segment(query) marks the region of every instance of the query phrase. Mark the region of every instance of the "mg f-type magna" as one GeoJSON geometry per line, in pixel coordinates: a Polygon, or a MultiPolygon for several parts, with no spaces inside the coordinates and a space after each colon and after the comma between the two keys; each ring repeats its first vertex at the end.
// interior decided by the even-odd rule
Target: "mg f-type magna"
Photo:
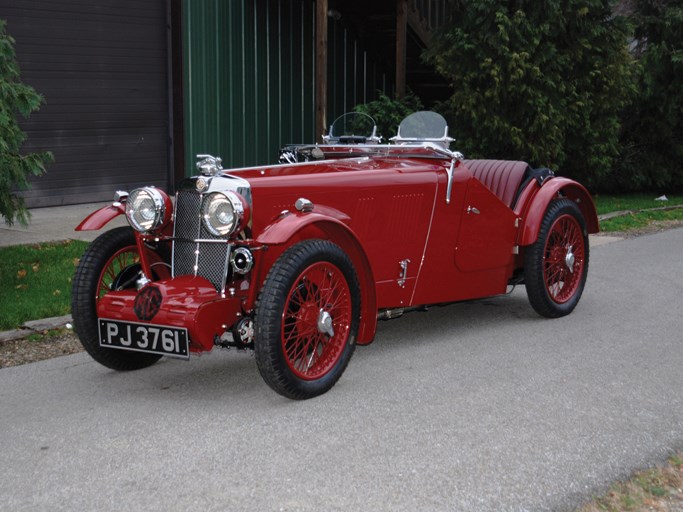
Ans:
{"type": "Polygon", "coordinates": [[[148,367],[164,356],[185,359],[218,346],[253,350],[259,372],[272,390],[292,399],[305,399],[327,392],[343,374],[356,346],[373,342],[379,319],[390,319],[428,306],[504,294],[510,285],[525,284],[530,305],[543,317],[560,317],[573,311],[584,289],[589,261],[588,234],[599,231],[595,207],[589,194],[581,184],[519,161],[469,160],[449,149],[448,127],[440,114],[421,111],[405,118],[391,144],[384,144],[374,135],[358,135],[358,121],[363,115],[343,116],[333,124],[324,144],[285,146],[278,164],[224,171],[219,158],[199,154],[198,174],[179,183],[173,200],[165,191],[150,186],[116,194],[114,203],[90,214],[76,230],[98,230],[118,215],[126,215],[129,225],[106,231],[91,244],[80,261],[74,277],[72,310],[76,332],[88,353],[104,366],[121,371],[148,367]]]}

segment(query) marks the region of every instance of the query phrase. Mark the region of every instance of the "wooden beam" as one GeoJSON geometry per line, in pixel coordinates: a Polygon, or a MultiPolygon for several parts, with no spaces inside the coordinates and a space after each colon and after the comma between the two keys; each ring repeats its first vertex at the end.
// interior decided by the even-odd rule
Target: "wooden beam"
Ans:
{"type": "Polygon", "coordinates": [[[431,45],[431,39],[432,33],[430,28],[426,21],[420,17],[419,13],[413,9],[408,10],[407,20],[408,26],[412,29],[425,46],[428,47],[431,45]]]}
{"type": "Polygon", "coordinates": [[[405,97],[406,87],[406,56],[407,34],[408,10],[408,0],[396,0],[396,9],[397,13],[396,18],[396,97],[401,98],[405,97]]]}
{"type": "Polygon", "coordinates": [[[316,0],[316,61],[315,78],[316,96],[315,100],[316,110],[315,128],[316,132],[315,137],[318,142],[322,142],[322,136],[325,132],[327,127],[327,120],[326,116],[327,104],[327,68],[328,24],[328,0],[316,0]]]}

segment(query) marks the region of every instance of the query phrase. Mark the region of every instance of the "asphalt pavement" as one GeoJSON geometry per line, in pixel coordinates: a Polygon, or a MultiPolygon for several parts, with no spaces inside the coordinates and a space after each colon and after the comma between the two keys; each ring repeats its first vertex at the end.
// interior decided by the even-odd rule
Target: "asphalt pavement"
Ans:
{"type": "Polygon", "coordinates": [[[503,511],[572,510],[616,480],[665,459],[672,451],[683,449],[683,356],[681,307],[683,292],[683,228],[592,247],[588,282],[581,302],[570,316],[554,320],[541,319],[530,309],[523,286],[508,296],[443,307],[381,323],[374,344],[357,349],[344,376],[328,394],[305,402],[290,401],[276,395],[260,379],[253,357],[245,353],[218,350],[188,362],[164,360],[149,369],[128,373],[114,373],[81,354],[0,370],[0,429],[3,446],[0,461],[0,509],[11,511],[143,510],[310,511],[503,511]]]}

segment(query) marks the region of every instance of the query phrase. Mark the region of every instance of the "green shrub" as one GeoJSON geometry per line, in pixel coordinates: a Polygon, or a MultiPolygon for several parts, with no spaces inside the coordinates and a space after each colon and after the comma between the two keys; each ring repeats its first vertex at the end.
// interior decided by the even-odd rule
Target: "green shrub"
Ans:
{"type": "Polygon", "coordinates": [[[654,2],[650,0],[637,0],[632,18],[634,25],[633,52],[637,59],[635,81],[638,95],[631,108],[625,110],[621,142],[623,149],[623,156],[610,178],[603,186],[615,191],[633,191],[646,189],[661,193],[667,193],[683,190],[683,1],[654,2]]]}
{"type": "Polygon", "coordinates": [[[404,98],[400,98],[392,99],[379,91],[379,99],[363,104],[357,105],[354,110],[371,116],[377,124],[377,134],[384,138],[383,142],[387,143],[389,138],[397,134],[399,124],[405,117],[412,113],[423,109],[423,105],[419,98],[409,91],[404,98]]]}
{"type": "Polygon", "coordinates": [[[593,187],[612,168],[620,152],[619,137],[621,111],[627,106],[633,91],[631,79],[632,60],[626,50],[627,26],[624,19],[612,15],[612,2],[608,0],[517,0],[513,2],[497,0],[453,0],[450,18],[425,56],[451,84],[454,92],[443,106],[459,150],[471,158],[498,158],[527,160],[533,166],[546,166],[593,187]]]}
{"type": "Polygon", "coordinates": [[[52,160],[52,156],[49,152],[22,154],[21,147],[26,138],[25,134],[20,128],[17,121],[17,113],[26,118],[34,111],[38,109],[43,99],[34,89],[20,82],[19,77],[19,70],[14,51],[14,39],[5,33],[5,20],[0,20],[0,213],[8,225],[12,225],[16,221],[25,225],[28,221],[28,215],[23,198],[16,194],[16,191],[29,188],[29,176],[39,176],[45,172],[45,164],[52,160]]]}

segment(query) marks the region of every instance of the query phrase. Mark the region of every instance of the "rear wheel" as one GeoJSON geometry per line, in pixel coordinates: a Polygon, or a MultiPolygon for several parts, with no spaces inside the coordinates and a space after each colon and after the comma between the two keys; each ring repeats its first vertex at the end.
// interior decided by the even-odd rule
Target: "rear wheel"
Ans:
{"type": "Polygon", "coordinates": [[[72,313],[75,329],[85,350],[99,363],[111,369],[122,371],[141,369],[150,366],[160,359],[159,355],[113,349],[100,346],[97,313],[97,302],[111,290],[134,288],[141,267],[139,263],[140,258],[134,234],[131,227],[119,227],[104,233],[97,238],[86,250],[80,261],[75,273],[72,290],[72,313]]]}
{"type": "Polygon", "coordinates": [[[354,351],[359,322],[360,297],[358,280],[352,263],[343,250],[331,242],[320,240],[307,240],[291,247],[276,262],[270,271],[262,288],[255,316],[255,356],[260,373],[268,385],[283,396],[295,399],[308,399],[328,391],[342,375],[354,351]]]}
{"type": "Polygon", "coordinates": [[[525,281],[528,298],[535,311],[543,316],[552,318],[567,315],[576,307],[583,292],[587,275],[589,259],[589,247],[585,221],[579,208],[572,200],[560,199],[550,203],[542,222],[537,241],[527,248],[525,255],[525,281]]]}

